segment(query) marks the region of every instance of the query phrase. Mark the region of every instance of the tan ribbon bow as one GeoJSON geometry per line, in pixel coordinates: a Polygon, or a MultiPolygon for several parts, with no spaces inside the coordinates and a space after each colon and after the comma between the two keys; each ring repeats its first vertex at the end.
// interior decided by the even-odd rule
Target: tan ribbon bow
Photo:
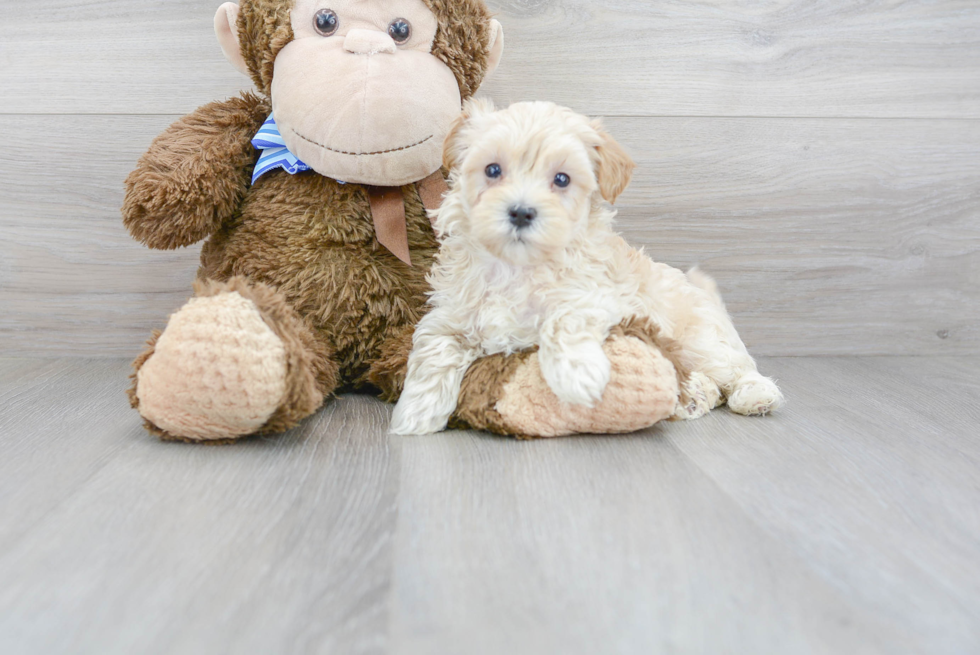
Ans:
{"type": "MultiPolygon", "coordinates": [[[[408,238],[406,213],[403,194],[400,187],[367,187],[377,241],[403,262],[410,266],[412,265],[408,238]]],[[[440,170],[416,184],[424,206],[428,210],[435,210],[440,207],[448,186],[440,170]]]]}

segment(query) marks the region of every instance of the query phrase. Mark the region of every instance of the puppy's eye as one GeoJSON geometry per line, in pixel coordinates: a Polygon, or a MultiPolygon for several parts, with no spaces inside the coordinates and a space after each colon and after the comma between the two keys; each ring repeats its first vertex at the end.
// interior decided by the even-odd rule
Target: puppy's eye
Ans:
{"type": "Polygon", "coordinates": [[[502,175],[502,167],[498,164],[491,164],[485,169],[486,177],[493,179],[499,179],[502,175]]]}
{"type": "Polygon", "coordinates": [[[554,183],[557,187],[562,188],[567,188],[571,182],[571,178],[566,174],[562,173],[558,173],[554,179],[554,183]]]}
{"type": "Polygon", "coordinates": [[[412,33],[411,25],[406,19],[398,18],[391,23],[388,28],[388,34],[397,44],[401,45],[407,43],[411,37],[412,33]]]}
{"type": "Polygon", "coordinates": [[[315,14],[314,21],[314,27],[319,34],[326,37],[331,36],[337,32],[340,21],[338,15],[333,10],[327,9],[322,9],[315,14]]]}

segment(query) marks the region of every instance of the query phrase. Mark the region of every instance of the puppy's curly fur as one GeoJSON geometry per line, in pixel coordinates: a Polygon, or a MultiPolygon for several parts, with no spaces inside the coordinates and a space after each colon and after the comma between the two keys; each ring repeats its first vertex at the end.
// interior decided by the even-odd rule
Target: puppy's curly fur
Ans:
{"type": "Polygon", "coordinates": [[[610,363],[601,346],[614,327],[630,316],[648,318],[680,346],[680,365],[693,372],[682,387],[677,418],[698,418],[726,398],[731,409],[740,414],[767,414],[779,405],[783,397],[773,381],[761,376],[735,329],[710,277],[695,270],[688,274],[654,261],[630,246],[612,229],[615,212],[610,205],[629,183],[634,163],[599,123],[550,103],[520,103],[498,112],[486,101],[471,101],[446,143],[446,165],[452,167],[451,190],[435,219],[443,243],[430,276],[432,310],[417,326],[404,390],[393,418],[392,431],[401,435],[443,430],[456,405],[464,372],[478,357],[538,347],[541,370],[551,390],[565,403],[592,407],[600,401],[610,378],[610,363]]]}

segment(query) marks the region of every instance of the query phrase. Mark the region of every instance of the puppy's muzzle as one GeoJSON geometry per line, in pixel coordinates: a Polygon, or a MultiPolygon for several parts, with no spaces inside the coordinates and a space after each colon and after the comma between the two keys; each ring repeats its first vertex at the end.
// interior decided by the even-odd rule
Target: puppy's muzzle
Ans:
{"type": "Polygon", "coordinates": [[[532,224],[537,217],[538,211],[534,208],[521,205],[514,205],[508,211],[511,224],[519,230],[525,229],[532,224]]]}

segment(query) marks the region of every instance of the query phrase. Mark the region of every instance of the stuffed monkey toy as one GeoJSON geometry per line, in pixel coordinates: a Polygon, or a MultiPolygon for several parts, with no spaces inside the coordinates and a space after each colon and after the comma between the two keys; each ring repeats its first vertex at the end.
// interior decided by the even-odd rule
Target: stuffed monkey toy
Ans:
{"type": "MultiPolygon", "coordinates": [[[[132,236],[152,249],[176,249],[205,240],[193,298],[171,318],[136,361],[130,398],[151,432],[164,439],[223,444],[249,435],[278,433],[295,426],[338,391],[367,391],[394,401],[402,383],[414,325],[426,310],[426,275],[438,246],[426,210],[438,207],[446,187],[441,146],[463,105],[500,61],[504,34],[481,0],[244,0],[221,6],[215,20],[216,34],[227,59],[255,82],[258,92],[204,106],[175,123],[156,139],[127,180],[122,219],[132,236]]],[[[669,350],[651,326],[631,322],[612,332],[606,346],[614,372],[602,402],[594,408],[562,406],[545,384],[533,352],[494,356],[475,363],[466,376],[454,424],[515,436],[556,436],[580,432],[621,433],[644,428],[675,413],[679,378],[669,350]]]]}

